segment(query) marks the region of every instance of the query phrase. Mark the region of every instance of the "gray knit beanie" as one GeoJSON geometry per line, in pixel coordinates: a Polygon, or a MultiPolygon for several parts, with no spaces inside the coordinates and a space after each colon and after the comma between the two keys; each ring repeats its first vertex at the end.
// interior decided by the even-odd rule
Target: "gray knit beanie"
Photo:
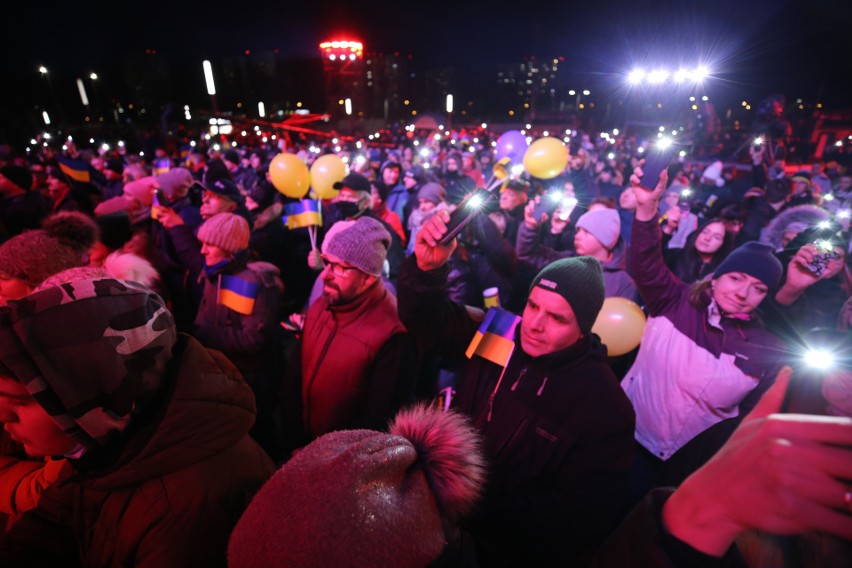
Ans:
{"type": "Polygon", "coordinates": [[[602,307],[604,299],[604,284],[601,265],[598,260],[590,256],[581,256],[557,260],[548,265],[537,274],[530,288],[537,286],[560,295],[569,303],[574,312],[580,330],[585,334],[589,333],[602,307]]]}
{"type": "Polygon", "coordinates": [[[232,213],[219,213],[208,219],[199,227],[197,235],[199,241],[218,247],[232,254],[248,248],[250,236],[250,231],[247,220],[239,215],[232,213]]]}
{"type": "Polygon", "coordinates": [[[446,200],[446,190],[440,184],[433,182],[428,182],[417,192],[417,199],[423,199],[431,202],[437,205],[438,204],[446,200]]]}
{"type": "Polygon", "coordinates": [[[609,251],[613,250],[617,244],[621,228],[620,218],[616,210],[607,208],[587,212],[579,218],[576,224],[576,228],[582,228],[593,236],[609,251]]]}
{"type": "Polygon", "coordinates": [[[174,200],[179,199],[185,196],[194,182],[191,172],[185,168],[177,167],[155,177],[156,181],[159,186],[165,193],[168,198],[174,200]]]}
{"type": "Polygon", "coordinates": [[[380,221],[370,217],[361,217],[354,221],[339,221],[332,226],[326,235],[322,245],[322,252],[334,255],[354,267],[372,276],[380,276],[387,255],[387,251],[391,243],[391,236],[380,221]]]}

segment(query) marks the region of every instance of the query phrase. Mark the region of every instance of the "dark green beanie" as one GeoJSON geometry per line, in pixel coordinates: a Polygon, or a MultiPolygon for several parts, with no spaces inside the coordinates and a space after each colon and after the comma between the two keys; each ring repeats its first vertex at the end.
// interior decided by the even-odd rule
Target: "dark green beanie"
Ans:
{"type": "Polygon", "coordinates": [[[557,260],[548,265],[540,271],[533,281],[531,288],[537,286],[560,295],[569,303],[573,310],[580,329],[585,335],[589,333],[602,307],[604,299],[604,284],[601,263],[592,256],[581,256],[557,260]]]}

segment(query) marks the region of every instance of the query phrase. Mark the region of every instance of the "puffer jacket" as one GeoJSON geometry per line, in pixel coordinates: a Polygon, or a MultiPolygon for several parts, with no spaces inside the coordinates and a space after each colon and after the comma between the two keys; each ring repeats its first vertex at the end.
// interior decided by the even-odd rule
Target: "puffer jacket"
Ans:
{"type": "Polygon", "coordinates": [[[621,383],[636,411],[636,440],[657,457],[665,461],[697,435],[726,419],[745,415],[772,383],[782,364],[784,350],[781,341],[766,329],[755,314],[749,319],[721,316],[710,295],[704,297],[698,308],[689,301],[690,285],[679,280],[664,263],[661,246],[662,233],[656,217],[648,222],[634,220],[628,257],[628,269],[636,282],[649,314],[635,362],[621,383]]]}
{"type": "MultiPolygon", "coordinates": [[[[66,461],[68,479],[46,488],[37,508],[25,513],[0,543],[0,558],[4,567],[20,566],[151,567],[225,566],[225,551],[228,535],[255,492],[275,470],[272,461],[247,434],[254,421],[254,396],[233,365],[218,352],[206,350],[194,339],[180,333],[158,395],[112,444],[89,452],[81,458],[66,461]]],[[[63,374],[44,375],[55,389],[63,374]]]]}

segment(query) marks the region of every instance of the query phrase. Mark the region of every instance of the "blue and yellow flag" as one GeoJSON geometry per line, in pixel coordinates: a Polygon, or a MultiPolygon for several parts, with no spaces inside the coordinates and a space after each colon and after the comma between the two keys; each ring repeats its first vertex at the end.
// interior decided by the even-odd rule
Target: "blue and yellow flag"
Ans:
{"type": "Polygon", "coordinates": [[[184,162],[186,162],[192,150],[192,146],[188,144],[180,145],[180,159],[184,162]]]}
{"type": "Polygon", "coordinates": [[[494,307],[489,310],[469,346],[465,354],[469,358],[477,355],[504,367],[507,364],[513,352],[515,331],[517,326],[521,320],[521,317],[502,309],[494,307]]]}
{"type": "Polygon", "coordinates": [[[91,177],[89,169],[89,165],[87,162],[73,159],[62,156],[57,156],[57,161],[62,172],[71,179],[78,182],[87,183],[91,182],[91,177]]]}
{"type": "Polygon", "coordinates": [[[285,214],[282,219],[290,229],[300,228],[322,224],[319,201],[315,200],[304,199],[297,202],[287,203],[285,206],[285,214]]]}
{"type": "Polygon", "coordinates": [[[259,288],[258,284],[246,281],[234,276],[228,275],[220,275],[220,282],[218,294],[218,303],[227,307],[243,315],[251,315],[259,288]]]}
{"type": "Polygon", "coordinates": [[[165,173],[169,171],[171,167],[171,162],[169,158],[160,158],[155,160],[154,169],[154,175],[159,175],[165,173]]]}

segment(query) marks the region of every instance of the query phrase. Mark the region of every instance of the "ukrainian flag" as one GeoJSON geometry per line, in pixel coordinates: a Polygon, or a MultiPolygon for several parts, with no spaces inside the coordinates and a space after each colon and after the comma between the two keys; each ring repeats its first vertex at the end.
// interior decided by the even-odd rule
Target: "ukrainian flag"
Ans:
{"type": "Polygon", "coordinates": [[[180,157],[182,161],[186,162],[190,154],[192,149],[191,145],[186,144],[180,146],[180,157]]]}
{"type": "Polygon", "coordinates": [[[91,177],[88,163],[80,160],[76,160],[62,156],[57,156],[57,161],[62,172],[71,179],[78,182],[87,183],[91,182],[91,177]]]}
{"type": "Polygon", "coordinates": [[[154,174],[157,175],[165,173],[169,171],[171,167],[171,162],[169,158],[160,158],[155,161],[154,174]]]}
{"type": "Polygon", "coordinates": [[[246,281],[234,276],[228,275],[220,275],[220,279],[218,295],[218,303],[227,307],[243,315],[251,315],[259,288],[258,284],[246,281]]]}
{"type": "Polygon", "coordinates": [[[492,307],[487,313],[466,352],[466,356],[470,358],[477,355],[504,367],[507,364],[513,352],[515,331],[517,326],[521,320],[519,316],[499,308],[492,307]]]}
{"type": "Polygon", "coordinates": [[[285,205],[285,214],[282,219],[290,229],[294,229],[322,224],[319,201],[315,200],[304,199],[297,202],[289,203],[285,205]]]}

